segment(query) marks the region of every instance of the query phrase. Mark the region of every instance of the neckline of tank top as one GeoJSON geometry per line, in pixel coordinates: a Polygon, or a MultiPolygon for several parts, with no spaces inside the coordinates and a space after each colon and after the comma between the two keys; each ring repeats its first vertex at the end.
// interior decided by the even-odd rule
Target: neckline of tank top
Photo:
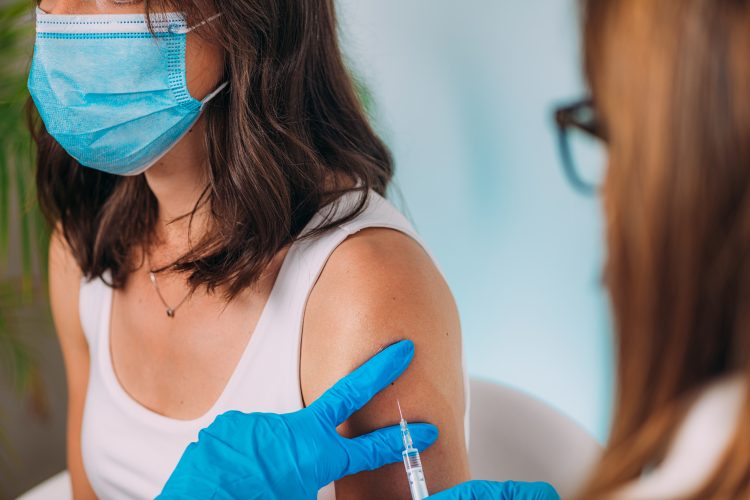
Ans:
{"type": "MultiPolygon", "coordinates": [[[[107,390],[120,407],[130,415],[151,426],[155,426],[165,431],[177,432],[198,427],[206,427],[234,392],[237,381],[260,342],[260,340],[268,330],[267,325],[269,312],[278,299],[279,291],[279,283],[283,282],[289,270],[289,266],[300,247],[299,243],[307,240],[301,240],[293,243],[283,261],[276,279],[259,317],[253,332],[244,348],[241,356],[227,382],[216,400],[206,412],[193,419],[179,419],[159,413],[147,407],[128,393],[120,382],[115,372],[110,349],[111,317],[113,290],[107,286],[104,308],[99,327],[99,348],[97,356],[107,390]]],[[[350,192],[323,207],[316,213],[303,230],[303,234],[313,229],[328,217],[344,208],[357,203],[350,192]]],[[[370,197],[378,194],[370,192],[370,197]]]]}

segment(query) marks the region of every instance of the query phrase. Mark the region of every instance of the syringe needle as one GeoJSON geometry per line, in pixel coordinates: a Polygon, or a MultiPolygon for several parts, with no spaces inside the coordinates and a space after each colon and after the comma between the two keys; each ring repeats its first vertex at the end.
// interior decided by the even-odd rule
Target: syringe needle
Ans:
{"type": "Polygon", "coordinates": [[[404,420],[402,412],[400,405],[400,402],[397,398],[397,403],[401,420],[404,420]]]}

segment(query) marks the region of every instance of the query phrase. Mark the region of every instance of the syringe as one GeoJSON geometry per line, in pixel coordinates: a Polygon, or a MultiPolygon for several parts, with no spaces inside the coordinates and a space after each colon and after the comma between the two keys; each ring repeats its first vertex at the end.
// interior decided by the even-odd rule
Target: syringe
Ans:
{"type": "Polygon", "coordinates": [[[414,447],[407,423],[403,416],[398,399],[397,401],[400,417],[400,425],[402,437],[405,449],[402,453],[403,458],[412,497],[412,500],[422,500],[428,497],[429,495],[424,475],[419,451],[414,447]]]}

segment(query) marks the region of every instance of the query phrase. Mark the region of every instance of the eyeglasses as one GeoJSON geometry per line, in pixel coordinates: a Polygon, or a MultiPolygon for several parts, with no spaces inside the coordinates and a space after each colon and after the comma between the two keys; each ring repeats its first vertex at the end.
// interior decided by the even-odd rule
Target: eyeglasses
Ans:
{"type": "Polygon", "coordinates": [[[557,125],[559,149],[565,174],[568,180],[577,191],[587,195],[591,195],[597,192],[603,181],[606,163],[605,152],[606,134],[598,116],[592,100],[588,98],[575,103],[558,108],[555,112],[555,120],[557,125]]]}

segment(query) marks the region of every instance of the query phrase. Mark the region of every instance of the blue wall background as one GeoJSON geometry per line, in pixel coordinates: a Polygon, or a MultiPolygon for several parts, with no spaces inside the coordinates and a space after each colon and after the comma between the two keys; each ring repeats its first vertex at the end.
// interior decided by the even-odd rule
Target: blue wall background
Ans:
{"type": "Polygon", "coordinates": [[[534,394],[573,417],[598,438],[605,440],[609,424],[612,383],[611,339],[606,303],[601,286],[602,232],[598,198],[584,198],[571,189],[562,175],[551,117],[553,105],[580,97],[585,92],[580,71],[578,21],[575,0],[408,0],[338,0],[344,50],[356,72],[371,91],[374,101],[374,121],[397,157],[397,184],[406,203],[402,205],[434,252],[456,296],[462,317],[469,373],[509,384],[534,394]]]}

